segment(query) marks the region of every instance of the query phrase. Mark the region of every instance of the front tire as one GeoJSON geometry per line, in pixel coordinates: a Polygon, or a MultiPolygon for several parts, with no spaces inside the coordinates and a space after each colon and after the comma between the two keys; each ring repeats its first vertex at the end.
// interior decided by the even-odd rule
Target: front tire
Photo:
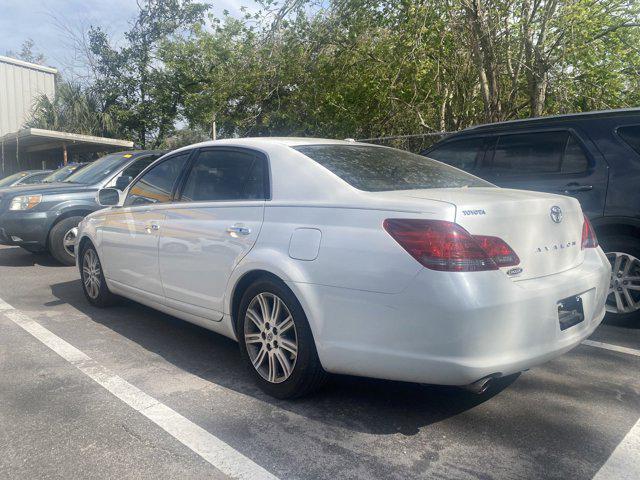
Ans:
{"type": "Polygon", "coordinates": [[[265,278],[253,284],[245,292],[241,301],[236,326],[241,355],[260,388],[268,394],[279,399],[296,398],[309,394],[316,390],[325,382],[327,375],[320,364],[311,330],[304,312],[300,304],[288,287],[280,282],[265,278]]]}
{"type": "Polygon", "coordinates": [[[84,217],[78,216],[74,216],[62,220],[54,225],[49,234],[49,250],[53,257],[59,262],[64,265],[70,266],[75,265],[75,243],[77,235],[77,227],[84,217]]]}
{"type": "Polygon", "coordinates": [[[609,316],[617,320],[627,321],[625,320],[640,321],[640,240],[635,237],[623,235],[603,237],[600,241],[602,247],[612,266],[612,275],[606,307],[609,316]]]}
{"type": "Polygon", "coordinates": [[[82,249],[80,253],[79,264],[83,291],[88,301],[92,304],[99,307],[106,307],[111,305],[115,302],[115,297],[108,288],[97,252],[94,246],[90,244],[87,247],[82,249]]]}

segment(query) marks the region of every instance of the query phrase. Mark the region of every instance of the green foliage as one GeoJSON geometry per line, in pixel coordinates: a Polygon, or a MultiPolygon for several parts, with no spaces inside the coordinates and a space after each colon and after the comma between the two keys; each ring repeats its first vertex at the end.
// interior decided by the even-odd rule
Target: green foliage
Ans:
{"type": "Polygon", "coordinates": [[[71,82],[59,81],[56,86],[56,94],[53,100],[42,94],[35,102],[31,116],[26,122],[25,127],[37,128],[98,136],[117,137],[119,133],[117,124],[109,113],[105,113],[100,98],[96,93],[77,84],[71,82]]]}
{"type": "Polygon", "coordinates": [[[22,44],[19,52],[7,51],[6,54],[7,56],[18,59],[28,62],[43,65],[45,61],[45,57],[42,53],[35,50],[35,43],[32,38],[27,38],[22,44]]]}
{"type": "Polygon", "coordinates": [[[638,105],[640,75],[640,3],[626,0],[314,0],[257,1],[257,10],[246,10],[243,18],[205,16],[207,6],[188,0],[145,0],[123,46],[114,47],[103,30],[95,28],[88,32],[96,81],[92,88],[100,96],[105,109],[127,136],[132,136],[141,147],[151,142],[155,147],[174,134],[177,122],[202,133],[211,131],[214,120],[220,136],[275,135],[304,135],[360,138],[457,130],[477,123],[537,115],[638,105]]]}

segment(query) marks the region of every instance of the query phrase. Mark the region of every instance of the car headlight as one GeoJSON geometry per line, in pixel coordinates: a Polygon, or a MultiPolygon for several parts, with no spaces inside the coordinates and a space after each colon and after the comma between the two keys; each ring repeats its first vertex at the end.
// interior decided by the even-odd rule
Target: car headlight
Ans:
{"type": "Polygon", "coordinates": [[[10,210],[14,211],[21,210],[28,210],[33,208],[42,202],[42,195],[25,195],[23,196],[18,196],[13,198],[10,204],[10,210]]]}

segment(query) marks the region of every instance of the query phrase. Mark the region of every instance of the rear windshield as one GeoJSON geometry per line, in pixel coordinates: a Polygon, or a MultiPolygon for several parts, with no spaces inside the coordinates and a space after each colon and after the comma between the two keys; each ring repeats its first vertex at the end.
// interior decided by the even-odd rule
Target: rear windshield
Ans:
{"type": "Polygon", "coordinates": [[[112,154],[103,157],[77,171],[64,180],[64,182],[91,185],[98,183],[116,173],[126,161],[128,161],[131,156],[127,158],[122,154],[112,154]]]}
{"type": "Polygon", "coordinates": [[[308,145],[292,147],[322,165],[354,187],[366,191],[381,191],[461,187],[492,187],[492,184],[450,166],[422,156],[391,148],[362,145],[308,145]]]}

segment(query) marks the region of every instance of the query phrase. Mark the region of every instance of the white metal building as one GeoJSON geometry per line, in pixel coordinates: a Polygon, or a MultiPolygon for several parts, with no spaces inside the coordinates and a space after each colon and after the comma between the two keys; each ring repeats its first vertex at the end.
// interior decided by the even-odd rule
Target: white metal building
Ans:
{"type": "Polygon", "coordinates": [[[57,69],[2,56],[0,56],[0,178],[20,170],[29,169],[54,168],[72,161],[82,161],[94,158],[100,153],[133,147],[133,141],[83,135],[74,132],[58,132],[23,127],[28,119],[37,98],[44,94],[54,99],[57,69]]]}
{"type": "Polygon", "coordinates": [[[58,71],[54,68],[42,66],[7,57],[0,55],[0,137],[8,133],[15,132],[22,128],[29,115],[35,99],[44,93],[52,99],[55,94],[55,76],[58,71]]]}

